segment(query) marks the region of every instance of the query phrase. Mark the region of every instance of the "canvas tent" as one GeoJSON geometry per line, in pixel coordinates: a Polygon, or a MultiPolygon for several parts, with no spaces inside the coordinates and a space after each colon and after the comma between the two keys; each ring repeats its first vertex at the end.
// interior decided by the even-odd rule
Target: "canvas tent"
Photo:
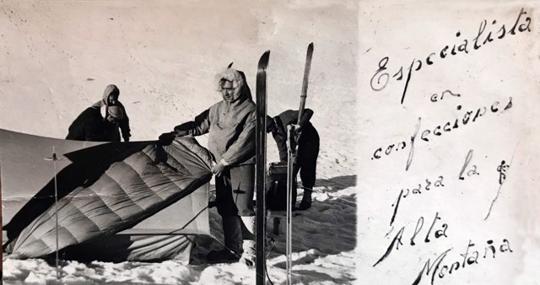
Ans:
{"type": "Polygon", "coordinates": [[[110,143],[71,141],[34,136],[0,129],[0,165],[1,169],[3,241],[12,256],[21,258],[42,257],[55,252],[57,235],[62,255],[68,258],[112,260],[135,260],[188,259],[194,237],[201,235],[211,236],[208,213],[208,183],[212,175],[210,171],[211,155],[192,138],[178,139],[168,146],[161,146],[154,141],[122,143],[110,143]],[[55,203],[54,173],[56,177],[58,203],[55,203]],[[52,156],[53,146],[58,158],[55,162],[47,158],[52,156]],[[56,224],[56,212],[58,216],[58,228],[56,224]]]}

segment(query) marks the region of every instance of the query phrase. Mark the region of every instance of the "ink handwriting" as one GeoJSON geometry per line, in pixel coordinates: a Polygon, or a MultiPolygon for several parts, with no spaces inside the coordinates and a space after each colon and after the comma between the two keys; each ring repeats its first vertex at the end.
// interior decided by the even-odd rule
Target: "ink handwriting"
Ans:
{"type": "Polygon", "coordinates": [[[443,100],[445,95],[450,95],[456,97],[461,97],[461,94],[459,93],[454,93],[450,90],[448,89],[444,91],[440,94],[440,96],[436,93],[432,94],[431,98],[430,96],[430,101],[433,102],[438,102],[443,100]]]}
{"type": "MultiPolygon", "coordinates": [[[[424,243],[428,243],[432,240],[429,238],[434,238],[438,239],[442,237],[448,237],[446,233],[448,227],[448,223],[442,223],[439,227],[434,227],[441,218],[438,212],[436,212],[434,217],[429,228],[426,233],[423,240],[424,243]]],[[[400,245],[403,245],[403,237],[406,227],[407,226],[402,226],[398,233],[394,237],[390,244],[387,248],[385,252],[373,266],[374,267],[390,256],[393,250],[399,250],[400,245]]],[[[414,230],[411,235],[409,244],[412,246],[416,246],[416,239],[424,227],[424,217],[422,216],[418,218],[418,219],[414,230]]]]}
{"type": "MultiPolygon", "coordinates": [[[[466,178],[463,176],[469,165],[471,160],[472,160],[474,150],[470,149],[466,156],[465,161],[460,172],[458,177],[460,180],[464,180],[466,178]]],[[[476,165],[472,165],[472,169],[468,170],[466,174],[468,176],[478,175],[481,174],[477,171],[477,167],[476,165]]]]}
{"type": "MultiPolygon", "coordinates": [[[[512,98],[510,96],[504,107],[501,107],[501,103],[499,101],[495,101],[489,106],[484,106],[474,109],[466,111],[461,115],[456,118],[437,125],[433,128],[425,129],[420,133],[420,140],[426,143],[430,142],[446,133],[450,133],[459,128],[475,122],[480,118],[490,113],[501,113],[513,107],[512,98]]],[[[392,143],[384,147],[380,147],[376,148],[372,155],[371,160],[377,160],[386,157],[391,156],[392,154],[409,147],[409,154],[407,158],[406,170],[408,170],[412,162],[414,154],[414,149],[417,136],[419,133],[416,129],[420,129],[421,117],[419,117],[414,133],[409,140],[402,140],[396,143],[392,143]]],[[[462,105],[457,105],[456,109],[460,112],[463,108],[462,105]]]]}
{"type": "Polygon", "coordinates": [[[429,191],[433,189],[445,186],[443,182],[444,176],[438,176],[438,178],[434,180],[427,179],[426,177],[425,182],[418,183],[418,186],[413,187],[409,188],[402,188],[395,203],[392,204],[391,207],[394,208],[390,223],[390,227],[395,220],[401,200],[407,198],[410,194],[414,195],[418,195],[424,193],[421,191],[429,191]]]}
{"type": "Polygon", "coordinates": [[[456,261],[448,263],[445,262],[449,252],[453,250],[453,248],[445,249],[432,263],[430,258],[427,260],[415,279],[412,283],[412,285],[418,285],[422,280],[423,276],[431,276],[429,284],[434,285],[436,276],[441,279],[460,269],[464,269],[473,264],[478,264],[481,260],[490,258],[495,260],[497,252],[503,253],[507,252],[512,254],[512,251],[509,239],[503,238],[501,243],[495,245],[494,240],[487,240],[484,246],[483,257],[481,254],[482,250],[476,247],[476,244],[469,240],[464,252],[459,254],[462,258],[458,257],[456,261]]]}
{"type": "Polygon", "coordinates": [[[488,21],[484,18],[480,23],[477,34],[473,37],[469,38],[462,38],[459,30],[455,33],[456,41],[454,44],[447,44],[440,50],[429,53],[429,55],[423,59],[413,58],[408,66],[401,66],[392,71],[389,66],[390,56],[385,56],[379,61],[377,69],[370,80],[370,86],[373,91],[380,91],[386,88],[386,87],[392,79],[399,81],[405,80],[404,87],[402,91],[400,103],[404,103],[406,95],[413,73],[421,70],[421,69],[434,64],[439,61],[442,62],[452,56],[467,54],[471,51],[479,49],[497,39],[502,39],[509,35],[516,35],[516,33],[531,32],[531,24],[532,20],[525,9],[521,8],[512,27],[508,29],[509,25],[503,24],[499,24],[494,18],[488,26],[488,21]]]}

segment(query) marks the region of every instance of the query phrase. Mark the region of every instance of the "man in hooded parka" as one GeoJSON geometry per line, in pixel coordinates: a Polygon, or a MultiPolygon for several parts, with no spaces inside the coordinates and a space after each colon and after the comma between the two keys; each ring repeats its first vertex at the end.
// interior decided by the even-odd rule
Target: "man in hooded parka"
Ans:
{"type": "MultiPolygon", "coordinates": [[[[295,125],[296,134],[292,141],[297,147],[297,154],[294,163],[294,171],[293,176],[296,178],[299,172],[304,191],[301,203],[297,209],[302,210],[310,209],[312,202],[312,193],[316,178],[316,169],[320,143],[320,139],[317,131],[310,121],[314,113],[311,109],[304,109],[302,115],[302,117],[298,123],[299,110],[287,110],[272,118],[267,116],[267,132],[272,132],[275,141],[279,152],[280,162],[286,164],[288,159],[287,140],[287,126],[291,125],[295,125]]],[[[293,208],[295,208],[296,200],[296,179],[293,179],[295,185],[293,188],[293,208]]]]}
{"type": "Polygon", "coordinates": [[[197,136],[208,133],[208,147],[216,162],[211,171],[215,174],[216,194],[216,199],[215,203],[222,220],[225,248],[218,251],[211,251],[207,257],[209,263],[228,262],[238,261],[241,257],[248,265],[254,264],[255,256],[255,214],[253,207],[255,164],[255,144],[256,106],[252,100],[250,91],[243,72],[229,68],[217,76],[217,90],[221,93],[223,100],[215,104],[195,118],[195,120],[175,127],[174,132],[162,134],[159,139],[166,142],[177,136],[184,136],[188,135],[197,136]],[[249,232],[242,232],[242,223],[249,232]]]}
{"type": "Polygon", "coordinates": [[[103,95],[103,99],[97,102],[82,112],[74,121],[70,126],[68,132],[66,139],[72,140],[91,141],[113,141],[120,142],[120,131],[125,142],[129,141],[130,135],[129,120],[125,108],[118,99],[120,91],[116,85],[111,84],[106,87],[103,95]]]}

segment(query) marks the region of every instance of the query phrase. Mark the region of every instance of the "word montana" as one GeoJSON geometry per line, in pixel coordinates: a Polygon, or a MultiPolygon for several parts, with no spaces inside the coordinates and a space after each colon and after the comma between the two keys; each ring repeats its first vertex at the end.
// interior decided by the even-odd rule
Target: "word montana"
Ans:
{"type": "Polygon", "coordinates": [[[433,285],[437,277],[441,279],[451,274],[460,269],[463,269],[472,265],[477,264],[482,260],[487,259],[495,259],[497,252],[503,253],[508,252],[510,253],[514,251],[510,248],[510,243],[508,239],[503,238],[501,244],[495,244],[493,240],[487,240],[483,249],[474,246],[477,245],[470,240],[464,252],[459,254],[460,257],[456,260],[450,263],[446,259],[447,255],[453,249],[451,248],[446,250],[439,255],[433,262],[429,258],[425,263],[423,267],[418,274],[418,275],[411,285],[419,285],[424,275],[430,277],[430,284],[433,285]]]}

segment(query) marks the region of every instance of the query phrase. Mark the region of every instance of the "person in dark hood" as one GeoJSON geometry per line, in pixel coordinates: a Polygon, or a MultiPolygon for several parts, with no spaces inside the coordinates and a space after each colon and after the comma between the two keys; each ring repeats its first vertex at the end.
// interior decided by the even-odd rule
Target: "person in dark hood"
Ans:
{"type": "MultiPolygon", "coordinates": [[[[316,178],[316,169],[320,140],[318,133],[315,128],[310,122],[313,112],[311,109],[304,109],[300,122],[298,122],[298,110],[287,110],[272,118],[267,116],[267,132],[271,132],[277,145],[281,163],[287,163],[287,126],[291,125],[295,125],[296,132],[293,142],[297,147],[297,155],[294,164],[294,178],[299,172],[304,191],[301,203],[297,209],[301,210],[305,210],[311,207],[312,199],[312,193],[316,178]]],[[[296,183],[293,192],[293,209],[296,202],[296,183]]]]}
{"type": "Polygon", "coordinates": [[[125,142],[129,141],[130,135],[129,120],[124,107],[118,99],[119,95],[119,90],[116,85],[110,84],[105,89],[102,99],[86,109],[77,117],[69,127],[66,139],[86,141],[121,141],[120,131],[125,142]]]}
{"type": "Polygon", "coordinates": [[[253,207],[255,165],[255,142],[256,108],[243,72],[229,68],[216,76],[217,88],[223,99],[195,118],[195,120],[175,127],[173,132],[161,134],[160,140],[166,144],[178,136],[198,136],[208,133],[208,148],[215,158],[216,164],[212,167],[212,171],[215,175],[216,193],[216,199],[215,203],[222,220],[224,234],[225,248],[218,251],[211,251],[206,258],[211,263],[238,261],[241,257],[248,265],[254,264],[255,256],[255,214],[253,207]],[[242,232],[242,223],[249,232],[242,232]]]}

